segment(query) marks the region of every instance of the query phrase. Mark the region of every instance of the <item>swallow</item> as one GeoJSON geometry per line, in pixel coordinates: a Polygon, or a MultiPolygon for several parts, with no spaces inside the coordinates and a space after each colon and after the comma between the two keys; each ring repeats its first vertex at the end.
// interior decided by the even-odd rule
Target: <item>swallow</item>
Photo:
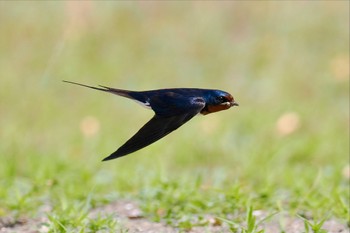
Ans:
{"type": "Polygon", "coordinates": [[[157,141],[177,129],[198,114],[206,115],[212,113],[228,109],[234,106],[238,106],[232,95],[224,91],[211,89],[187,88],[174,88],[143,91],[133,91],[113,88],[99,85],[98,87],[91,86],[74,82],[62,80],[64,82],[81,86],[101,91],[110,93],[131,99],[154,111],[155,115],[133,136],[112,154],[102,160],[105,161],[115,159],[129,154],[139,150],[157,141]]]}

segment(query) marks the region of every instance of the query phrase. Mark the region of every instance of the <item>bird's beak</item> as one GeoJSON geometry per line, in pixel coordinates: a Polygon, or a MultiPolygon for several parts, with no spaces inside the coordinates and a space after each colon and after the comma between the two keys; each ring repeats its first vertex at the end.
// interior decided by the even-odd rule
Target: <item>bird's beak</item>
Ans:
{"type": "Polygon", "coordinates": [[[234,101],[230,103],[232,107],[233,106],[238,106],[240,105],[236,102],[234,101]]]}

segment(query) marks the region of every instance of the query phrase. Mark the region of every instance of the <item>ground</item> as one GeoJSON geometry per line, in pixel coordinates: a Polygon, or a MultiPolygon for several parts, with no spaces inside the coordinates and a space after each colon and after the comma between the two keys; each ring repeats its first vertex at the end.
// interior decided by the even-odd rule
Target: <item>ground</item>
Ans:
{"type": "MultiPolygon", "coordinates": [[[[128,232],[132,233],[136,232],[153,233],[175,233],[181,231],[177,228],[172,227],[162,223],[154,222],[148,219],[143,215],[142,211],[138,206],[136,202],[123,200],[104,206],[92,210],[89,214],[89,218],[97,218],[103,216],[112,216],[117,221],[120,228],[120,232],[128,232]]],[[[49,221],[43,213],[43,217],[35,219],[24,218],[16,220],[12,218],[0,218],[0,233],[10,233],[14,232],[19,233],[39,233],[49,232],[49,227],[47,227],[49,221]]],[[[293,218],[289,216],[278,216],[262,224],[260,228],[265,230],[266,233],[270,233],[281,232],[282,228],[287,233],[299,233],[305,231],[304,221],[298,218],[293,218]],[[283,222],[283,226],[281,226],[281,222],[283,222]]],[[[207,216],[207,221],[210,222],[209,226],[199,227],[194,227],[185,231],[189,233],[195,233],[210,232],[215,233],[232,232],[228,224],[217,219],[213,216],[207,216]]],[[[326,221],[323,225],[322,229],[329,233],[350,233],[349,228],[339,222],[340,220],[332,219],[326,221]]],[[[261,220],[263,213],[256,211],[255,215],[261,220]]],[[[97,232],[110,232],[106,229],[104,230],[100,230],[97,232]]]]}

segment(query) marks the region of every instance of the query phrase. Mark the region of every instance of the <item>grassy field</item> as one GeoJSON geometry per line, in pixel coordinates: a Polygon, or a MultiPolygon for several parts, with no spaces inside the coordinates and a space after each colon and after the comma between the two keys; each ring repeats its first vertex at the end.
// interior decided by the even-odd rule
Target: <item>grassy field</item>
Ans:
{"type": "Polygon", "coordinates": [[[121,200],[132,200],[141,208],[144,218],[152,222],[160,222],[180,231],[189,230],[196,226],[208,227],[214,225],[229,226],[232,232],[257,232],[259,214],[279,222],[279,232],[286,231],[284,224],[286,218],[299,219],[305,222],[304,231],[322,232],[323,222],[333,220],[345,226],[350,224],[349,211],[349,1],[305,1],[165,2],[22,2],[0,1],[0,142],[0,219],[13,218],[12,225],[19,224],[18,219],[46,219],[38,229],[42,232],[132,232],[112,216],[89,217],[91,211],[121,200]],[[240,106],[224,112],[196,118],[164,139],[131,155],[107,162],[100,162],[121,145],[152,117],[153,113],[126,99],[66,84],[60,80],[69,80],[94,85],[101,85],[134,90],[144,90],[171,87],[196,87],[221,89],[232,93],[240,106]]]}

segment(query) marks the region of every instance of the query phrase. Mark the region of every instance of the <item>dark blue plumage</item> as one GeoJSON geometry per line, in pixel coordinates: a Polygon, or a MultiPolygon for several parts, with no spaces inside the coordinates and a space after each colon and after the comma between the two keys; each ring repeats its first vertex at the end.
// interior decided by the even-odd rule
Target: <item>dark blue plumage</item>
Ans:
{"type": "Polygon", "coordinates": [[[142,104],[146,107],[150,108],[155,112],[155,116],[149,121],[132,137],[116,151],[102,161],[114,159],[132,153],[149,145],[160,139],[178,128],[199,113],[204,115],[215,112],[228,109],[233,106],[238,106],[233,97],[229,93],[219,90],[192,88],[178,88],[164,89],[145,91],[132,91],[112,88],[103,86],[95,87],[68,81],[63,81],[65,82],[115,94],[121,96],[134,100],[142,104]]]}

